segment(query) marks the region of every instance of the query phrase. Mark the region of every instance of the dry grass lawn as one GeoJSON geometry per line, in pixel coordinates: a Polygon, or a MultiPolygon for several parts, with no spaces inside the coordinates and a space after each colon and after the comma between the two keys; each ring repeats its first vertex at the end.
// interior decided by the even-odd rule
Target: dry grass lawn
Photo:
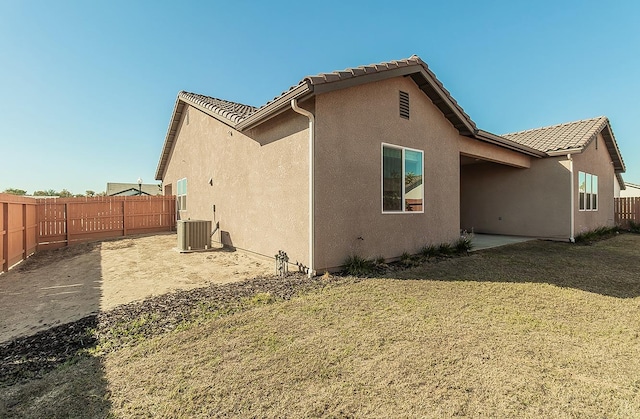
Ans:
{"type": "Polygon", "coordinates": [[[263,304],[271,300],[257,297],[252,309],[164,335],[102,357],[84,359],[48,374],[44,379],[0,389],[0,414],[23,416],[210,417],[442,417],[454,416],[527,417],[640,417],[640,235],[624,235],[589,246],[544,242],[531,242],[490,250],[397,273],[393,277],[350,282],[284,302],[263,304]]]}

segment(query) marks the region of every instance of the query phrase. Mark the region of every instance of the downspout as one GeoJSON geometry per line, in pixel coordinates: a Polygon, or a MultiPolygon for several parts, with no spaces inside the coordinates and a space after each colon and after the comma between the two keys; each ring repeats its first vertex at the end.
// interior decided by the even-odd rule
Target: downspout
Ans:
{"type": "Polygon", "coordinates": [[[309,239],[308,248],[309,258],[308,277],[310,278],[315,275],[314,266],[314,237],[315,233],[314,224],[314,120],[314,115],[310,112],[299,107],[297,103],[297,99],[291,99],[291,106],[294,111],[309,118],[309,176],[309,218],[308,222],[309,228],[309,239]]]}
{"type": "Polygon", "coordinates": [[[575,194],[574,177],[574,171],[572,155],[570,153],[566,155],[569,162],[569,166],[571,186],[571,195],[570,204],[571,208],[570,215],[570,237],[569,239],[571,243],[575,243],[575,199],[574,192],[575,194]]]}

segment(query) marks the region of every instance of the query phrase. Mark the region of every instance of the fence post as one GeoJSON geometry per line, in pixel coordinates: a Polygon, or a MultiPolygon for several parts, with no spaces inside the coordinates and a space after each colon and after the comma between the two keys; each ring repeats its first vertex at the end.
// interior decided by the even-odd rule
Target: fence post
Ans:
{"type": "Polygon", "coordinates": [[[123,232],[123,236],[126,236],[127,234],[127,224],[126,226],[127,219],[126,215],[127,207],[126,202],[127,204],[126,198],[127,197],[125,197],[122,202],[122,218],[123,232]]]}
{"type": "Polygon", "coordinates": [[[23,239],[23,247],[22,258],[23,260],[27,258],[27,208],[27,204],[26,203],[22,203],[22,221],[23,235],[22,233],[23,239]]]}
{"type": "Polygon", "coordinates": [[[71,236],[69,218],[70,220],[69,213],[69,203],[65,203],[64,205],[65,211],[65,220],[66,240],[66,246],[69,246],[71,243],[71,236]]]}
{"type": "Polygon", "coordinates": [[[3,261],[2,266],[2,272],[7,272],[9,267],[8,262],[9,257],[8,254],[9,249],[8,248],[8,224],[9,226],[8,217],[8,203],[0,203],[3,207],[3,212],[2,229],[3,227],[2,236],[3,245],[2,247],[3,251],[2,258],[3,261]]]}

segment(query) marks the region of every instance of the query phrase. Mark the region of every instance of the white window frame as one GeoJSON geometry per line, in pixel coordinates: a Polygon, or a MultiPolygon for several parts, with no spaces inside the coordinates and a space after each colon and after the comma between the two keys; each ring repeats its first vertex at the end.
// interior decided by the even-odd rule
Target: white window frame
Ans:
{"type": "Polygon", "coordinates": [[[598,176],[587,172],[579,171],[578,174],[578,210],[581,212],[597,212],[599,208],[599,196],[598,189],[599,183],[598,176]],[[581,192],[580,180],[583,174],[584,175],[585,181],[585,191],[581,192]],[[593,189],[595,179],[595,191],[593,189]],[[593,203],[595,203],[595,209],[593,204],[593,203]],[[582,193],[582,198],[580,195],[582,193]]]}
{"type": "Polygon", "coordinates": [[[176,196],[178,211],[187,211],[187,196],[188,192],[187,188],[188,184],[187,181],[187,177],[177,180],[176,185],[176,196]],[[184,183],[184,193],[181,194],[181,184],[184,183]]]}
{"type": "Polygon", "coordinates": [[[380,202],[382,214],[420,214],[424,213],[425,203],[425,172],[424,167],[425,163],[424,158],[424,150],[421,150],[403,146],[387,143],[381,143],[380,156],[381,156],[380,167],[380,192],[381,200],[380,202]],[[397,149],[402,151],[401,157],[402,165],[402,194],[401,198],[402,206],[402,210],[384,210],[384,149],[385,147],[397,149]],[[406,211],[405,198],[406,194],[405,187],[405,151],[407,150],[421,153],[422,187],[422,192],[421,196],[422,204],[422,209],[418,211],[406,211]]]}

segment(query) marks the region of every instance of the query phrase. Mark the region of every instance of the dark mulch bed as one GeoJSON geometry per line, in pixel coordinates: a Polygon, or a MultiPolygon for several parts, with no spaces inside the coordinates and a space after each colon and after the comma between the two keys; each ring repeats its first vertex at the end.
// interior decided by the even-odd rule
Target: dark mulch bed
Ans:
{"type": "MultiPolygon", "coordinates": [[[[57,326],[30,336],[18,338],[0,345],[0,387],[9,386],[26,379],[38,378],[63,363],[73,362],[80,356],[86,355],[89,349],[99,354],[115,350],[121,347],[134,344],[142,339],[168,332],[182,325],[202,319],[228,314],[246,309],[252,305],[251,297],[267,292],[272,300],[289,300],[294,296],[341,282],[345,278],[333,277],[318,277],[310,279],[301,274],[293,274],[283,278],[278,277],[258,278],[227,284],[213,284],[207,287],[175,292],[120,306],[108,311],[85,317],[77,321],[57,326]]],[[[258,304],[265,299],[257,299],[258,304]]]]}

